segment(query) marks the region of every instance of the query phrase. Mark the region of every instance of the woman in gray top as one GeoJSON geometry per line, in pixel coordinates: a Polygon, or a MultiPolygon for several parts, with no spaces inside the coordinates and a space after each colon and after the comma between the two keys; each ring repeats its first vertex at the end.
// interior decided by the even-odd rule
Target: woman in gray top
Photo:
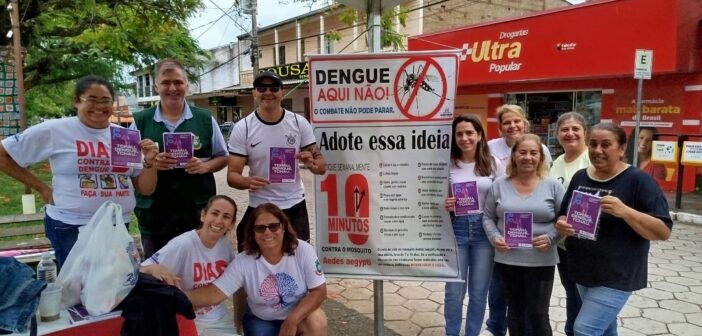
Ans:
{"type": "Polygon", "coordinates": [[[495,272],[499,272],[502,279],[502,286],[508,307],[508,324],[509,334],[517,336],[522,335],[531,330],[533,335],[546,336],[552,335],[548,312],[554,277],[555,266],[558,262],[558,256],[555,249],[557,238],[554,223],[565,191],[560,182],[548,176],[544,153],[539,136],[527,134],[518,138],[511,150],[511,155],[507,167],[507,174],[494,182],[485,202],[483,221],[483,225],[490,241],[496,249],[495,260],[495,272]]]}

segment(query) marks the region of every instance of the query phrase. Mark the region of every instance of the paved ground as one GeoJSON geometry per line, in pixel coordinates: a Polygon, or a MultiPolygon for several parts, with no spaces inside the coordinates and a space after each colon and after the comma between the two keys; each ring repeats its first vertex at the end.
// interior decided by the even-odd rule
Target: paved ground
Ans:
{"type": "MultiPolygon", "coordinates": [[[[687,224],[679,221],[675,225],[670,241],[653,243],[649,260],[649,287],[632,295],[619,317],[619,334],[623,336],[656,335],[702,336],[702,225],[687,224]]],[[[384,286],[384,301],[385,335],[444,335],[443,309],[444,283],[434,282],[385,281],[384,286]]],[[[330,320],[330,335],[371,335],[373,331],[373,283],[367,280],[341,279],[332,278],[327,281],[329,299],[323,307],[330,320]]],[[[555,280],[550,315],[555,335],[562,335],[565,316],[565,294],[559,282],[555,280]]],[[[218,192],[233,196],[242,209],[247,205],[247,193],[227,187],[223,171],[217,174],[218,192]]],[[[688,215],[685,205],[700,207],[702,199],[685,196],[683,200],[683,208],[677,212],[678,217],[686,221],[696,220],[701,223],[697,215],[688,215]]],[[[307,195],[311,194],[311,177],[309,172],[303,171],[303,179],[306,183],[307,195]]],[[[309,215],[314,216],[312,197],[308,197],[309,215]]],[[[689,209],[689,213],[698,213],[698,209],[689,209]]],[[[239,217],[244,213],[240,210],[239,217]]]]}

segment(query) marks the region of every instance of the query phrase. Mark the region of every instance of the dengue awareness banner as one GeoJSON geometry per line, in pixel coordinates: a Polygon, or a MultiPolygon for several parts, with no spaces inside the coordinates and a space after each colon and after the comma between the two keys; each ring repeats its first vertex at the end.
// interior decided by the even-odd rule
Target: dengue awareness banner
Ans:
{"type": "Polygon", "coordinates": [[[380,279],[436,278],[441,279],[457,278],[458,274],[456,246],[448,211],[443,206],[449,189],[448,180],[450,158],[451,131],[457,74],[457,54],[449,52],[410,53],[309,56],[311,119],[317,142],[327,162],[327,174],[315,177],[316,247],[326,275],[380,279]]]}

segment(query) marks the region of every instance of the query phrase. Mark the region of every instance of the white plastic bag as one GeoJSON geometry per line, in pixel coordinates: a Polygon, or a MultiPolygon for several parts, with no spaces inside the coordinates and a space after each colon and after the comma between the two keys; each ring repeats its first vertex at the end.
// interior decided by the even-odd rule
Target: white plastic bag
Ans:
{"type": "Polygon", "coordinates": [[[92,316],[108,313],[125,298],[136,284],[140,260],[132,238],[129,234],[125,226],[120,205],[107,201],[101,205],[88,224],[80,229],[78,238],[76,243],[70,252],[57,278],[57,282],[63,286],[62,302],[66,308],[82,302],[92,316]]]}

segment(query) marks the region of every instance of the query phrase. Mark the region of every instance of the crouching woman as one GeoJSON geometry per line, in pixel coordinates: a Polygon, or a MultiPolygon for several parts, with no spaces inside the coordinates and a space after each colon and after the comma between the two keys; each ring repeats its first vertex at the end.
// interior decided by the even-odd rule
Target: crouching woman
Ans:
{"type": "Polygon", "coordinates": [[[270,203],[263,203],[256,208],[249,222],[245,223],[244,240],[244,252],[238,255],[213,284],[190,291],[187,295],[196,308],[216,304],[230,296],[240,288],[244,288],[247,295],[247,307],[243,317],[244,334],[262,336],[327,335],[327,319],[320,306],[326,297],[326,289],[325,278],[313,247],[304,241],[298,240],[287,216],[276,206],[270,203]]]}

